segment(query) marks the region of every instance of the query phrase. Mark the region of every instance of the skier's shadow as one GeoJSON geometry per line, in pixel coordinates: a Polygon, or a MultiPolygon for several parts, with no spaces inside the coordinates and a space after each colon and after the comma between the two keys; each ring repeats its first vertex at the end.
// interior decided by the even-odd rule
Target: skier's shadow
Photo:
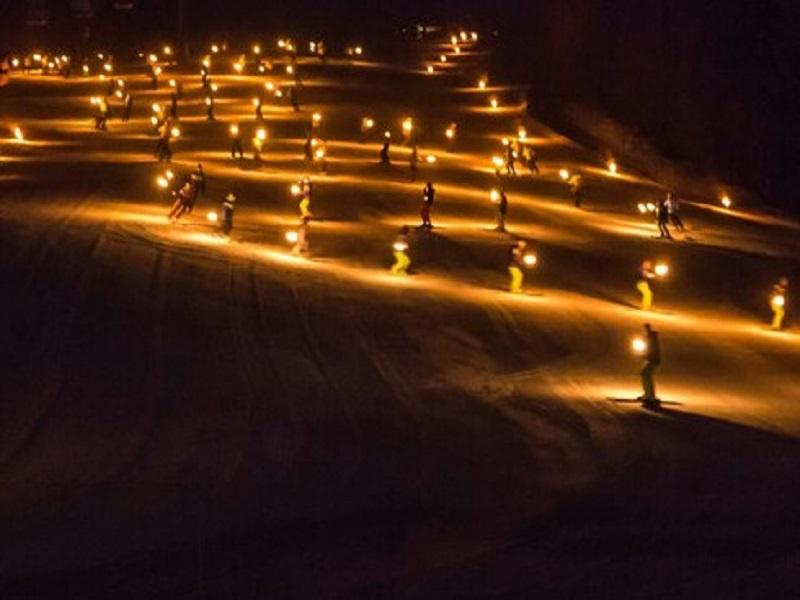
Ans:
{"type": "MultiPolygon", "coordinates": [[[[666,400],[660,400],[660,404],[662,408],[655,409],[649,409],[659,412],[670,414],[685,414],[681,412],[671,411],[667,408],[662,407],[668,406],[683,406],[683,403],[678,401],[666,400]]],[[[641,405],[642,401],[636,398],[621,398],[607,397],[606,400],[620,404],[636,404],[641,405]]]]}

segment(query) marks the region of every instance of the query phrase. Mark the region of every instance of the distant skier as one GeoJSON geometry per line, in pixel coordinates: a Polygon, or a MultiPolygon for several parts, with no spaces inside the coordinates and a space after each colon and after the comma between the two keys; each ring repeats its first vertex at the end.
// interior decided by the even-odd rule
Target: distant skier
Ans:
{"type": "Polygon", "coordinates": [[[163,126],[155,150],[155,155],[157,158],[159,163],[163,161],[167,162],[167,164],[171,164],[172,152],[170,144],[172,136],[172,125],[171,121],[166,121],[163,126]]]}
{"type": "Polygon", "coordinates": [[[395,261],[390,270],[393,275],[406,276],[411,262],[407,252],[409,247],[409,227],[403,225],[393,243],[393,253],[395,261]]]}
{"type": "Polygon", "coordinates": [[[237,124],[232,124],[229,129],[231,137],[231,155],[232,159],[237,160],[237,153],[238,155],[238,160],[243,160],[244,154],[242,144],[242,139],[240,129],[237,124]]]}
{"type": "Polygon", "coordinates": [[[132,95],[128,92],[126,92],[123,102],[123,110],[121,118],[122,122],[129,122],[131,115],[133,102],[132,95]]]}
{"type": "Polygon", "coordinates": [[[224,236],[229,236],[233,226],[233,221],[235,204],[237,199],[235,195],[231,191],[226,197],[222,204],[221,211],[221,230],[224,236]]]}
{"type": "Polygon", "coordinates": [[[294,112],[299,112],[300,110],[299,92],[296,86],[293,85],[289,87],[289,97],[291,105],[293,108],[294,112]]]}
{"type": "Polygon", "coordinates": [[[264,129],[258,129],[254,134],[252,138],[253,158],[254,161],[259,164],[261,163],[261,156],[266,138],[266,133],[264,129]]]}
{"type": "Polygon", "coordinates": [[[636,286],[642,297],[641,304],[641,309],[646,311],[652,308],[653,294],[650,282],[655,279],[656,274],[651,261],[649,260],[644,260],[638,272],[638,277],[636,286]]]}
{"type": "Polygon", "coordinates": [[[506,217],[508,206],[508,201],[507,196],[502,186],[499,190],[493,191],[493,196],[496,196],[497,211],[498,210],[496,218],[497,222],[496,231],[503,233],[506,233],[506,217]]]}
{"type": "Polygon", "coordinates": [[[296,232],[297,239],[292,249],[292,253],[297,255],[301,254],[308,253],[310,244],[308,236],[309,230],[310,217],[305,216],[301,218],[301,223],[296,232]]]}
{"type": "Polygon", "coordinates": [[[313,216],[310,210],[310,206],[312,201],[312,196],[313,190],[311,182],[309,178],[305,178],[301,183],[300,200],[298,206],[300,213],[302,219],[311,219],[313,216]]]}
{"type": "Polygon", "coordinates": [[[435,190],[432,182],[427,182],[423,190],[423,199],[420,213],[422,222],[421,227],[429,229],[433,228],[430,215],[435,198],[435,190]]]}
{"type": "Polygon", "coordinates": [[[779,331],[783,329],[783,321],[785,316],[785,312],[788,299],[788,277],[781,277],[777,283],[773,287],[770,299],[770,305],[773,312],[773,318],[771,328],[774,330],[779,331]]]}
{"type": "Polygon", "coordinates": [[[518,240],[509,250],[509,256],[508,269],[510,280],[509,291],[513,294],[518,294],[522,293],[522,286],[524,278],[525,258],[527,243],[523,240],[518,240]]]}
{"type": "Polygon", "coordinates": [[[533,174],[540,175],[540,170],[537,162],[538,158],[536,153],[534,149],[530,146],[524,145],[522,151],[523,159],[524,163],[533,176],[533,174]]]}
{"type": "Polygon", "coordinates": [[[178,119],[178,100],[177,93],[173,91],[170,96],[170,114],[173,119],[178,119]]]}
{"type": "Polygon", "coordinates": [[[391,163],[389,152],[390,148],[390,140],[387,138],[385,138],[382,148],[380,152],[380,164],[385,165],[390,165],[391,163]]]}
{"type": "Polygon", "coordinates": [[[665,238],[671,240],[673,239],[668,227],[669,213],[665,200],[660,200],[656,212],[656,219],[659,230],[659,239],[665,238]]]}
{"type": "Polygon", "coordinates": [[[505,146],[505,164],[506,174],[516,176],[516,172],[515,163],[516,159],[515,154],[513,147],[511,143],[507,143],[505,146]]]}
{"type": "Polygon", "coordinates": [[[314,158],[313,143],[313,139],[311,130],[309,130],[304,144],[304,158],[307,164],[313,162],[314,158]]]}
{"type": "Polygon", "coordinates": [[[192,181],[195,183],[196,195],[200,195],[205,196],[206,190],[206,180],[205,175],[202,164],[198,163],[197,167],[195,171],[191,176],[192,181]]]}
{"type": "Polygon", "coordinates": [[[158,80],[159,68],[155,64],[150,66],[149,74],[151,81],[151,90],[158,90],[158,80]]]}
{"type": "Polygon", "coordinates": [[[95,129],[104,131],[107,130],[107,121],[109,113],[108,103],[106,98],[102,97],[97,100],[97,113],[95,119],[95,129]]]}
{"type": "Polygon", "coordinates": [[[576,172],[569,177],[568,181],[568,185],[574,201],[574,206],[580,209],[584,199],[583,177],[580,173],[576,172]]]}
{"type": "Polygon", "coordinates": [[[171,222],[176,223],[183,214],[191,212],[193,200],[195,194],[194,185],[188,180],[175,195],[176,199],[169,214],[169,218],[171,222]]]}
{"type": "Polygon", "coordinates": [[[676,229],[678,231],[682,233],[685,231],[685,227],[680,216],[680,205],[678,200],[670,191],[666,195],[665,203],[667,210],[669,220],[676,229]]]}
{"type": "Polygon", "coordinates": [[[211,121],[216,121],[214,111],[215,106],[213,97],[209,95],[205,97],[206,115],[206,120],[211,121]]]}
{"type": "Polygon", "coordinates": [[[255,119],[260,122],[264,120],[262,109],[262,101],[260,97],[255,99],[254,104],[255,115],[255,119]]]}
{"type": "Polygon", "coordinates": [[[654,372],[661,362],[661,356],[659,336],[658,332],[652,329],[650,324],[646,323],[644,327],[646,335],[644,355],[645,363],[640,374],[644,394],[636,399],[642,401],[642,406],[651,409],[656,409],[660,408],[660,401],[657,397],[653,377],[654,372]]]}

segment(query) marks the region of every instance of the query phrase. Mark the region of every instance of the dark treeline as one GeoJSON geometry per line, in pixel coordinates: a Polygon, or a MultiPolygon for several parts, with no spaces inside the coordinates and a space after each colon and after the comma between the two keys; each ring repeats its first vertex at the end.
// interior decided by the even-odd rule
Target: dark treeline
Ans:
{"type": "MultiPolygon", "coordinates": [[[[573,101],[598,109],[638,131],[668,157],[690,162],[725,182],[749,188],[776,205],[797,212],[800,204],[794,197],[794,167],[800,123],[794,104],[800,90],[796,33],[800,24],[800,3],[795,0],[435,0],[378,1],[314,0],[273,1],[265,0],[184,0],[186,36],[200,41],[226,32],[246,43],[253,34],[281,32],[329,36],[339,40],[385,43],[389,33],[418,20],[473,26],[497,31],[497,66],[507,77],[531,83],[533,111],[558,120],[560,108],[573,101]]],[[[113,0],[94,0],[97,19],[94,35],[101,40],[132,45],[162,37],[173,37],[178,27],[178,0],[136,0],[136,10],[124,17],[112,9],[113,0]]],[[[27,2],[0,0],[0,26],[4,39],[20,39],[20,24],[27,2]]],[[[39,36],[74,37],[80,28],[68,17],[70,0],[46,1],[59,21],[39,36]]]]}

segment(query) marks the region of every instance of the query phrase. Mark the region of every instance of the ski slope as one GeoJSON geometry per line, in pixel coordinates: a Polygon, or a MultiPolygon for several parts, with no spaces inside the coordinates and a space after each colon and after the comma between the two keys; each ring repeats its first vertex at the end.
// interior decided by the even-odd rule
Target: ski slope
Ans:
{"type": "MultiPolygon", "coordinates": [[[[190,68],[168,70],[185,85],[172,169],[186,174],[202,161],[209,189],[192,214],[169,224],[169,199],[156,187],[155,138],[148,136],[151,102],[168,103],[168,87],[151,92],[145,75],[118,67],[135,95],[132,121],[111,119],[108,132],[94,132],[89,98],[105,87],[96,79],[16,75],[0,94],[1,124],[23,129],[27,141],[0,140],[0,258],[3,286],[3,352],[0,403],[0,585],[4,597],[118,596],[129,597],[474,597],[612,593],[749,594],[792,589],[797,580],[800,340],[796,329],[769,332],[768,291],[779,276],[800,277],[800,225],[751,207],[687,201],[681,211],[689,232],[672,242],[655,239],[657,227],[635,207],[664,195],[659,184],[625,168],[609,175],[601,158],[525,115],[523,86],[475,86],[482,58],[477,48],[455,56],[447,45],[423,44],[418,50],[423,60],[400,64],[336,58],[297,60],[303,82],[301,113],[278,101],[263,105],[269,137],[260,168],[251,159],[249,139],[256,126],[250,99],[267,77],[211,68],[218,89],[215,123],[205,122],[199,78],[190,68]],[[538,154],[541,174],[501,178],[509,199],[508,236],[495,232],[489,191],[498,184],[490,159],[521,124],[538,154]],[[647,321],[661,333],[663,361],[655,379],[665,410],[647,412],[637,404],[639,361],[628,344],[647,321]],[[411,234],[412,276],[391,277],[391,244],[401,224],[417,225],[423,183],[429,179],[438,187],[431,232],[411,234]],[[289,186],[308,173],[315,183],[309,258],[292,256],[283,235],[299,221],[289,186]],[[507,294],[506,254],[514,236],[527,239],[539,258],[521,297],[507,294]],[[636,271],[644,258],[669,261],[671,276],[656,287],[654,312],[637,310],[636,271]],[[329,156],[326,176],[306,167],[302,157],[305,129],[313,112],[320,112],[329,156]],[[411,184],[400,123],[413,116],[422,157],[436,155],[411,184]],[[231,240],[222,239],[205,217],[232,190],[239,196],[231,240]],[[576,210],[558,170],[582,171],[588,199],[576,210]],[[241,123],[247,156],[240,164],[230,159],[228,125],[241,123]],[[381,131],[392,131],[391,168],[378,165],[381,131]],[[366,143],[359,143],[359,122],[366,115],[377,122],[366,143]],[[444,129],[458,122],[456,149],[447,153],[444,129]],[[449,62],[425,72],[441,51],[449,62]]],[[[273,81],[281,82],[285,59],[276,59],[273,81]]]]}

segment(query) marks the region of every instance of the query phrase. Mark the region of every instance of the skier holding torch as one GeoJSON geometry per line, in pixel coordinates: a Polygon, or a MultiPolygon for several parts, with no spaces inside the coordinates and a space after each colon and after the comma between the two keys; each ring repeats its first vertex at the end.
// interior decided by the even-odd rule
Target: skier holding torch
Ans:
{"type": "Polygon", "coordinates": [[[400,230],[393,244],[393,253],[395,261],[390,270],[393,275],[404,276],[408,274],[407,271],[411,263],[410,259],[407,253],[409,245],[409,227],[404,225],[400,230]]]}
{"type": "Polygon", "coordinates": [[[659,336],[658,332],[652,329],[650,323],[644,324],[645,334],[645,338],[635,338],[632,343],[632,347],[634,352],[644,357],[645,361],[644,365],[640,373],[644,394],[636,399],[642,402],[643,407],[656,410],[660,407],[660,401],[656,395],[653,375],[656,369],[660,365],[661,359],[659,336]]]}
{"type": "Polygon", "coordinates": [[[537,262],[537,258],[535,254],[526,251],[527,247],[527,243],[523,240],[518,240],[511,248],[509,252],[509,262],[508,269],[510,277],[510,284],[509,291],[513,294],[518,294],[522,293],[522,286],[524,278],[524,269],[530,268],[536,266],[537,262]]]}
{"type": "Polygon", "coordinates": [[[238,160],[242,160],[244,158],[244,154],[242,144],[242,139],[239,126],[236,124],[232,124],[229,129],[231,137],[231,156],[235,161],[238,153],[238,160]]]}
{"type": "Polygon", "coordinates": [[[771,328],[776,331],[783,330],[783,320],[785,316],[785,309],[787,301],[788,285],[788,277],[781,277],[777,283],[773,287],[770,299],[770,306],[773,312],[773,318],[771,328]]]}

